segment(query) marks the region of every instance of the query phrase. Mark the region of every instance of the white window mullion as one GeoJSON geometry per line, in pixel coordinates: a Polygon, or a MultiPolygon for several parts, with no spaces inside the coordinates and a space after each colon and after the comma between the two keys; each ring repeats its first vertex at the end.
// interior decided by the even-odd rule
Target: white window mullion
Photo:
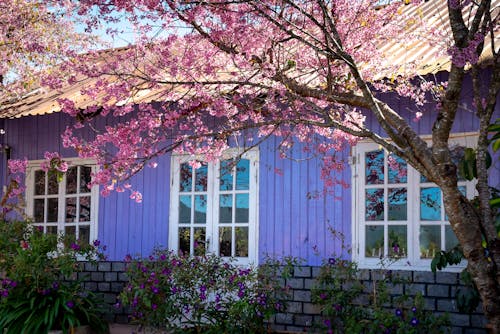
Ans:
{"type": "Polygon", "coordinates": [[[58,194],[49,194],[49,177],[47,172],[43,172],[44,188],[44,193],[35,195],[35,189],[36,175],[42,173],[40,166],[43,161],[30,161],[27,171],[26,182],[26,212],[28,216],[35,217],[35,200],[44,200],[43,213],[43,220],[34,221],[35,225],[43,226],[45,232],[51,231],[59,233],[65,233],[66,226],[74,226],[75,230],[75,237],[79,238],[80,226],[89,226],[89,243],[97,238],[98,233],[97,228],[98,214],[97,207],[98,203],[99,191],[97,186],[93,187],[90,191],[82,193],[84,197],[89,197],[90,212],[89,213],[89,221],[84,222],[80,222],[80,198],[82,194],[80,190],[81,172],[82,168],[90,168],[92,172],[96,172],[97,168],[94,162],[89,160],[75,159],[66,159],[70,164],[70,168],[76,168],[77,173],[76,188],[75,194],[67,194],[68,173],[64,173],[61,181],[57,185],[58,194]],[[76,203],[75,212],[76,217],[73,221],[66,223],[66,217],[67,213],[66,206],[66,202],[68,198],[74,198],[76,203]],[[49,208],[49,200],[55,200],[57,203],[57,213],[55,219],[57,221],[48,222],[49,208]]]}

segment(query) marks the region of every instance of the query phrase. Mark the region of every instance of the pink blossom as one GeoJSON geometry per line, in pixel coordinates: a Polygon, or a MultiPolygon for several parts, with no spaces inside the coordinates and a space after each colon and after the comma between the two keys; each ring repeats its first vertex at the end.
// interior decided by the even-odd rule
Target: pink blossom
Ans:
{"type": "Polygon", "coordinates": [[[10,172],[14,174],[18,173],[25,174],[28,165],[28,161],[25,157],[23,160],[9,159],[8,162],[8,167],[10,172]]]}

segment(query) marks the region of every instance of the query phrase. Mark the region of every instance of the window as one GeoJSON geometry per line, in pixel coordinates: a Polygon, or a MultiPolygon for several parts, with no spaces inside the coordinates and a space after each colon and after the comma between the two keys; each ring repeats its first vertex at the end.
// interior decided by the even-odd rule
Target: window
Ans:
{"type": "MultiPolygon", "coordinates": [[[[171,202],[169,233],[169,242],[170,248],[183,254],[202,255],[208,252],[216,254],[222,257],[233,257],[240,264],[257,263],[257,158],[258,152],[254,150],[246,153],[239,159],[233,160],[230,155],[219,162],[210,162],[196,161],[198,168],[193,168],[188,156],[173,156],[172,161],[171,202]]],[[[233,151],[234,157],[237,152],[233,151]]]]}
{"type": "MultiPolygon", "coordinates": [[[[422,176],[402,159],[386,151],[375,143],[360,143],[354,149],[356,161],[353,168],[353,211],[354,225],[353,241],[355,246],[355,255],[362,266],[371,267],[379,267],[381,257],[400,258],[392,266],[401,268],[429,270],[431,261],[437,251],[449,250],[459,243],[450,225],[444,210],[442,195],[439,188],[422,176]]],[[[471,147],[475,146],[475,137],[468,136],[454,140],[456,160],[458,161],[464,146],[471,147]]],[[[474,183],[459,178],[459,186],[464,195],[470,198],[474,196],[474,183]]]]}
{"type": "Polygon", "coordinates": [[[67,160],[71,164],[61,180],[57,180],[57,174],[43,171],[40,167],[40,162],[30,162],[27,173],[27,187],[26,191],[27,203],[27,214],[32,217],[35,225],[43,228],[44,232],[52,234],[63,233],[67,235],[74,235],[76,239],[89,243],[97,238],[97,219],[98,187],[88,188],[91,178],[91,174],[96,171],[96,165],[80,160],[67,160]]]}

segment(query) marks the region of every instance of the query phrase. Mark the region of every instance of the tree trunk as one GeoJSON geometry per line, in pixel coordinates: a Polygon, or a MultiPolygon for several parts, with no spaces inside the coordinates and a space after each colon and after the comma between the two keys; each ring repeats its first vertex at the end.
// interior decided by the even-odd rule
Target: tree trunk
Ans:
{"type": "MultiPolygon", "coordinates": [[[[488,326],[491,333],[500,334],[500,286],[498,279],[500,274],[499,269],[500,263],[495,263],[494,257],[487,257],[482,244],[481,217],[470,201],[465,198],[456,187],[442,187],[444,204],[451,225],[463,249],[464,255],[468,262],[468,269],[477,287],[482,300],[484,314],[489,322],[488,326]]],[[[490,245],[493,247],[498,247],[498,237],[495,245],[490,245]]]]}

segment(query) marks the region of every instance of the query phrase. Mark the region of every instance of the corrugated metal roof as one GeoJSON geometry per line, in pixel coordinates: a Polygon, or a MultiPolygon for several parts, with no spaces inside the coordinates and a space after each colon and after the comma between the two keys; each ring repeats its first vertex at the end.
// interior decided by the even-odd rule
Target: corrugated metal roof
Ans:
{"type": "MultiPolygon", "coordinates": [[[[31,115],[41,115],[60,111],[61,108],[57,100],[63,98],[73,100],[77,108],[84,109],[98,103],[104,96],[93,99],[80,93],[82,89],[90,88],[96,82],[97,78],[82,78],[72,85],[65,85],[62,89],[54,90],[38,88],[25,96],[21,99],[9,100],[0,103],[0,118],[16,118],[31,115]]],[[[434,45],[422,40],[409,45],[396,41],[384,43],[379,49],[384,55],[385,65],[396,65],[402,68],[406,65],[411,64],[416,67],[418,74],[423,75],[450,70],[450,60],[448,56],[444,55],[436,57],[438,48],[445,48],[445,45],[434,45]]],[[[418,6],[408,5],[402,6],[402,13],[404,17],[413,17],[421,19],[430,24],[434,24],[444,31],[450,32],[446,0],[430,0],[422,3],[418,6]]],[[[165,86],[154,90],[146,89],[140,90],[131,95],[129,100],[133,103],[159,101],[164,92],[171,88],[165,86]]],[[[98,54],[97,62],[104,61],[108,57],[128,49],[120,48],[111,50],[104,50],[98,54]]],[[[485,48],[479,61],[485,63],[492,58],[491,44],[488,37],[485,43],[485,48]]],[[[491,6],[497,14],[500,10],[500,0],[493,0],[491,6]]],[[[500,45],[499,25],[495,25],[495,45],[500,45]]],[[[381,73],[381,77],[390,75],[381,73]]],[[[463,12],[467,19],[468,12],[463,12]]],[[[111,76],[108,80],[114,80],[111,76]]]]}

